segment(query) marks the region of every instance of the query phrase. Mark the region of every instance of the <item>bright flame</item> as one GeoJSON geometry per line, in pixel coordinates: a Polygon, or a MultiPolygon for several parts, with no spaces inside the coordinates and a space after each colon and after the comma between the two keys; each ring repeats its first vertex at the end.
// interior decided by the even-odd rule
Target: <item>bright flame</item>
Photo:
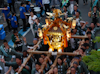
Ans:
{"type": "Polygon", "coordinates": [[[72,29],[75,29],[76,25],[76,20],[73,20],[72,25],[72,29]]]}

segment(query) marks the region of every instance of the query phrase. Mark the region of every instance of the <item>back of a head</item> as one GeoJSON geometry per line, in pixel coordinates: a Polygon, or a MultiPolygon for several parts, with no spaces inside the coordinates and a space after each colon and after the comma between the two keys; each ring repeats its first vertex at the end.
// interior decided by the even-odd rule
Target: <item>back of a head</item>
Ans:
{"type": "Polygon", "coordinates": [[[7,7],[7,4],[4,4],[4,7],[7,7]]]}
{"type": "Polygon", "coordinates": [[[21,3],[21,5],[22,7],[24,3],[21,3]]]}
{"type": "Polygon", "coordinates": [[[88,31],[86,34],[89,35],[87,34],[92,34],[92,33],[88,31]]]}
{"type": "Polygon", "coordinates": [[[36,62],[35,65],[37,65],[41,66],[41,63],[40,62],[36,62]]]}
{"type": "Polygon", "coordinates": [[[7,40],[3,40],[3,43],[7,42],[7,40]]]}
{"type": "Polygon", "coordinates": [[[89,40],[89,38],[85,38],[85,41],[89,40]]]}

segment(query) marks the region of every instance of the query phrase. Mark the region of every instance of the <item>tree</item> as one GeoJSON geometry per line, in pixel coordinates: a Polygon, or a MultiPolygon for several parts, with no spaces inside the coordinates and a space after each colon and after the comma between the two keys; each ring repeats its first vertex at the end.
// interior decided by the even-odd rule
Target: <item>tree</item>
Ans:
{"type": "Polygon", "coordinates": [[[81,59],[83,59],[83,63],[84,61],[85,63],[88,67],[89,70],[93,70],[95,72],[100,72],[100,51],[93,50],[89,53],[92,55],[85,56],[81,59]]]}
{"type": "MultiPolygon", "coordinates": [[[[87,63],[85,64],[88,65],[88,69],[91,70],[95,71],[96,72],[100,72],[100,51],[93,50],[89,53],[92,55],[84,56],[83,58],[83,62],[87,63]]],[[[94,40],[93,41],[94,43],[98,42],[99,44],[100,40],[100,36],[96,36],[94,40]]]]}

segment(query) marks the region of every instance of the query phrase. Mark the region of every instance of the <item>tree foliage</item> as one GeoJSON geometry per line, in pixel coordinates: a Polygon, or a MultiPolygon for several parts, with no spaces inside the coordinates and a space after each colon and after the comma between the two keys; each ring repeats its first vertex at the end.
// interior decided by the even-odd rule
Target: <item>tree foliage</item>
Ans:
{"type": "Polygon", "coordinates": [[[97,51],[93,50],[89,53],[92,55],[85,56],[81,59],[83,59],[83,63],[84,61],[88,67],[89,70],[92,70],[96,72],[100,72],[100,51],[97,51]]]}
{"type": "Polygon", "coordinates": [[[99,44],[100,40],[100,36],[96,36],[95,39],[96,40],[93,40],[94,43],[98,42],[99,44]]]}

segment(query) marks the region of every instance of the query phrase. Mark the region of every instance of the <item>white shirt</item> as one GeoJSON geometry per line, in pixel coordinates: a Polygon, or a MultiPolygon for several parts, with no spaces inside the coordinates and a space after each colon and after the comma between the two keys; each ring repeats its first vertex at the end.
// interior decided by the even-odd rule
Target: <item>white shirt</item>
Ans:
{"type": "Polygon", "coordinates": [[[32,20],[34,20],[38,17],[35,15],[33,17],[29,16],[29,20],[28,21],[30,25],[34,25],[31,23],[36,23],[32,20]]]}
{"type": "Polygon", "coordinates": [[[42,0],[42,4],[49,4],[51,2],[48,0],[42,0]]]}

